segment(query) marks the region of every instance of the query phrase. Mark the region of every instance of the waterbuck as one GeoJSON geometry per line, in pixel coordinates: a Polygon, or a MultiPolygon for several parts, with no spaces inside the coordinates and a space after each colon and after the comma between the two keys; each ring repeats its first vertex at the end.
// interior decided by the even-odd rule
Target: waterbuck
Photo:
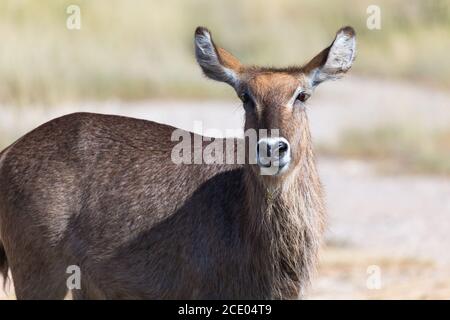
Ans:
{"type": "Polygon", "coordinates": [[[245,109],[245,129],[278,129],[279,137],[258,137],[253,147],[257,162],[240,164],[175,164],[170,157],[177,142],[170,138],[176,127],[124,117],[84,113],[71,114],[46,123],[24,136],[0,154],[0,267],[5,277],[10,267],[18,299],[63,299],[68,291],[66,282],[68,266],[79,266],[82,287],[72,290],[73,299],[203,299],[289,299],[301,297],[313,273],[324,226],[324,207],[321,186],[315,164],[305,107],[305,103],[317,85],[325,80],[338,78],[351,67],[355,54],[355,31],[349,26],[338,31],[332,44],[302,67],[268,68],[243,66],[232,54],[214,44],[211,34],[206,28],[200,27],[195,30],[195,55],[203,73],[209,78],[227,83],[234,88],[245,109]],[[261,169],[275,164],[277,169],[272,175],[261,174],[261,169]]]}

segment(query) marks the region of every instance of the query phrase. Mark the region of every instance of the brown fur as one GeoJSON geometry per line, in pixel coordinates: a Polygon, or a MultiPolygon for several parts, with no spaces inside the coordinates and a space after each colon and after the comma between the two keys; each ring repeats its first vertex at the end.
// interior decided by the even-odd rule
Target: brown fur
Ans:
{"type": "MultiPolygon", "coordinates": [[[[169,138],[175,128],[157,123],[123,117],[83,113],[72,114],[48,122],[23,137],[0,156],[0,270],[10,267],[18,299],[61,299],[66,293],[66,269],[70,264],[81,267],[81,290],[73,291],[74,299],[202,299],[287,299],[299,297],[307,287],[315,267],[324,223],[324,206],[319,178],[316,170],[305,108],[288,108],[286,104],[298,85],[307,85],[306,74],[243,67],[235,57],[214,45],[214,52],[221,57],[197,57],[207,76],[233,84],[240,83],[235,88],[239,94],[243,89],[252,93],[256,105],[254,110],[246,109],[246,128],[261,129],[277,128],[290,142],[292,149],[292,162],[287,172],[279,176],[261,176],[255,164],[176,165],[171,160],[171,151],[176,143],[169,138]]],[[[203,34],[204,28],[195,34],[203,34]]]]}

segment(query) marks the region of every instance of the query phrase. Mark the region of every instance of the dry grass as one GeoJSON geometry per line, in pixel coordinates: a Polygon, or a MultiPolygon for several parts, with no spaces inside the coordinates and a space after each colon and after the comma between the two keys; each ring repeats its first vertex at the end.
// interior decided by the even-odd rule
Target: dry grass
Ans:
{"type": "Polygon", "coordinates": [[[354,69],[355,73],[383,76],[392,76],[417,79],[445,86],[450,84],[450,61],[447,57],[450,46],[450,8],[447,0],[421,1],[376,1],[381,8],[382,30],[371,31],[366,28],[367,6],[373,3],[369,0],[358,1],[276,0],[265,1],[263,5],[257,0],[243,2],[235,0],[217,2],[205,0],[143,1],[108,0],[50,1],[44,2],[29,0],[5,0],[0,2],[0,37],[3,41],[0,56],[0,103],[27,105],[31,103],[51,104],[55,102],[113,98],[128,100],[155,97],[229,97],[234,93],[228,88],[204,81],[194,60],[192,38],[196,25],[208,25],[223,45],[229,48],[246,63],[286,65],[303,63],[330,42],[336,29],[345,24],[353,25],[358,31],[358,57],[354,69]],[[78,4],[81,9],[81,31],[71,31],[66,28],[66,9],[69,4],[78,4]]]}
{"type": "Polygon", "coordinates": [[[329,155],[335,155],[350,158],[359,158],[377,161],[379,165],[380,170],[386,173],[424,173],[450,176],[450,130],[433,131],[399,125],[392,125],[373,128],[368,130],[360,129],[349,129],[344,132],[335,145],[318,147],[321,153],[329,155]]]}

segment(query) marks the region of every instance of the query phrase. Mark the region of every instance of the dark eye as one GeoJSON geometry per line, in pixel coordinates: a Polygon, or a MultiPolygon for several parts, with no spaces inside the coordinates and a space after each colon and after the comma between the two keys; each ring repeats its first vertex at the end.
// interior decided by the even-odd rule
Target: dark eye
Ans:
{"type": "Polygon", "coordinates": [[[244,92],[243,93],[239,95],[239,96],[243,103],[244,109],[247,111],[253,111],[255,107],[253,100],[248,93],[244,92]]]}
{"type": "Polygon", "coordinates": [[[297,95],[296,100],[297,101],[299,101],[303,103],[304,102],[309,98],[309,95],[308,94],[304,92],[301,92],[297,95]]]}
{"type": "Polygon", "coordinates": [[[240,96],[239,96],[243,103],[245,104],[249,102],[250,102],[250,97],[247,93],[243,92],[245,93],[240,94],[240,96]]]}

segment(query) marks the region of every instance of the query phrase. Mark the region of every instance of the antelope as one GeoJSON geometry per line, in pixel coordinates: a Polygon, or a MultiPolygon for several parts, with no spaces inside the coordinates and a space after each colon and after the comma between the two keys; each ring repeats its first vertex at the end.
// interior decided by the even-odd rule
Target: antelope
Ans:
{"type": "MultiPolygon", "coordinates": [[[[17,299],[63,299],[67,293],[67,266],[79,266],[82,286],[72,290],[73,299],[294,299],[303,297],[315,270],[324,227],[325,214],[323,194],[315,163],[305,104],[317,85],[329,79],[337,79],[349,70],[355,57],[355,33],[352,27],[341,27],[332,43],[305,65],[286,68],[267,68],[244,65],[230,53],[214,43],[210,32],[202,26],[195,30],[195,51],[196,59],[206,77],[232,85],[245,109],[245,129],[278,129],[279,137],[258,138],[255,148],[257,163],[231,164],[176,164],[171,161],[171,150],[176,146],[170,135],[177,128],[153,122],[117,116],[86,113],[69,114],[46,123],[22,137],[0,153],[0,269],[5,277],[10,269],[17,299]],[[278,168],[273,175],[262,175],[260,169],[275,162],[278,168]]],[[[185,132],[193,138],[195,133],[185,132]]]]}

